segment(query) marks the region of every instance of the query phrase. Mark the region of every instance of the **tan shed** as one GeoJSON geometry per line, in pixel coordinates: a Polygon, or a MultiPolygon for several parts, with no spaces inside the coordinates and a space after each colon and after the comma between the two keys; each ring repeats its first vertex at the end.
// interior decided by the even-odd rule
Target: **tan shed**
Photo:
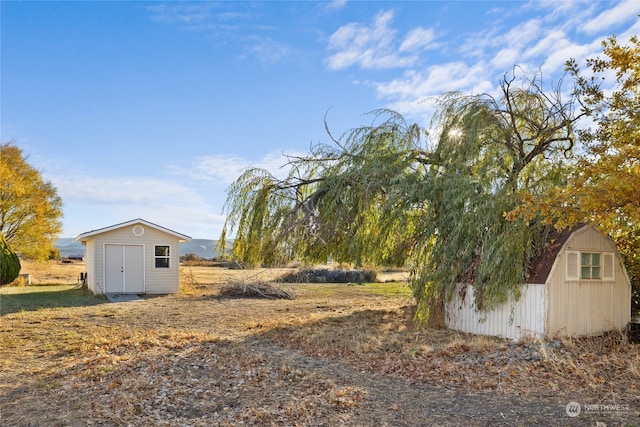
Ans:
{"type": "Polygon", "coordinates": [[[137,219],[80,234],[75,238],[86,246],[86,258],[87,272],[86,282],[89,289],[96,294],[160,294],[175,293],[179,291],[179,242],[191,241],[190,237],[141,219],[137,219]]]}
{"type": "Polygon", "coordinates": [[[453,299],[445,305],[445,323],[448,328],[476,334],[498,336],[515,339],[526,337],[590,336],[613,330],[624,330],[631,318],[631,284],[625,268],[613,241],[590,226],[586,225],[559,233],[548,245],[548,250],[532,262],[528,283],[521,285],[521,298],[517,301],[511,301],[490,311],[478,311],[473,304],[473,285],[459,285],[466,288],[466,292],[459,292],[465,299],[453,299]]]}

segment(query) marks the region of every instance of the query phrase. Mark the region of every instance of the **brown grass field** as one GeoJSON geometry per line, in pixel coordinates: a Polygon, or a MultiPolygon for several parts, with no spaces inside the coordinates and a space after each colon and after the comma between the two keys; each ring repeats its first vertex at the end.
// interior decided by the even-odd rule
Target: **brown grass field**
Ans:
{"type": "MultiPolygon", "coordinates": [[[[494,426],[599,426],[640,425],[640,344],[629,344],[621,332],[590,338],[516,342],[421,327],[414,320],[415,305],[404,282],[365,284],[279,284],[273,285],[294,295],[293,299],[222,298],[219,291],[223,285],[263,283],[279,276],[286,270],[232,270],[201,266],[181,267],[182,287],[181,294],[146,298],[139,302],[114,303],[89,295],[77,288],[77,278],[84,264],[26,264],[22,270],[32,273],[32,286],[0,288],[0,426],[400,426],[494,426]],[[581,404],[581,414],[572,418],[567,413],[567,405],[572,401],[581,404]]],[[[382,279],[400,280],[397,274],[382,279]]]]}

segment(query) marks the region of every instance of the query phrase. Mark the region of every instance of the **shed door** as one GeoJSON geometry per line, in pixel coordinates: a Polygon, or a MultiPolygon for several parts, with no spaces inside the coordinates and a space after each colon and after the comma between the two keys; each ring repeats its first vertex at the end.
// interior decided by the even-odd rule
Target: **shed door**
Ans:
{"type": "Polygon", "coordinates": [[[125,245],[107,244],[105,247],[105,293],[144,293],[144,247],[141,245],[125,245]]]}

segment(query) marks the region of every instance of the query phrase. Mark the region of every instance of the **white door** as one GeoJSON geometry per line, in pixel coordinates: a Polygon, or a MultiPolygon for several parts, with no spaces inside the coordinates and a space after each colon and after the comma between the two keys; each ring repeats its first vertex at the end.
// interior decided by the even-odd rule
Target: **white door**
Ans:
{"type": "Polygon", "coordinates": [[[140,245],[127,245],[105,244],[105,293],[144,293],[144,247],[140,245]]]}

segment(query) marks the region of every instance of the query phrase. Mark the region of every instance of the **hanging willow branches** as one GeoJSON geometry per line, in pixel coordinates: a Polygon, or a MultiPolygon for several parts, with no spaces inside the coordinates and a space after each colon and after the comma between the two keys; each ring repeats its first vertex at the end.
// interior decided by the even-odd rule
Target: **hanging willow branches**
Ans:
{"type": "Polygon", "coordinates": [[[337,261],[350,261],[359,264],[403,264],[412,242],[411,235],[416,210],[410,198],[416,191],[424,174],[424,166],[415,161],[416,153],[427,154],[421,147],[425,133],[416,125],[407,125],[399,114],[388,111],[375,112],[374,120],[382,119],[381,123],[354,130],[340,140],[332,138],[332,145],[317,145],[307,157],[289,157],[290,174],[284,179],[278,179],[263,169],[249,169],[229,187],[226,209],[228,215],[225,229],[236,229],[233,256],[245,262],[279,263],[293,258],[314,261],[325,261],[330,257],[337,261]]]}
{"type": "Polygon", "coordinates": [[[444,94],[440,99],[429,131],[414,124],[409,124],[397,113],[387,110],[375,111],[371,125],[357,128],[339,138],[330,135],[331,143],[316,145],[307,156],[288,158],[289,175],[281,180],[262,169],[248,169],[230,186],[225,210],[228,215],[221,241],[225,245],[226,235],[236,231],[232,255],[241,261],[274,264],[293,259],[315,261],[335,260],[359,264],[408,265],[412,267],[411,283],[415,296],[423,308],[431,301],[452,296],[457,283],[464,279],[477,284],[476,303],[481,308],[505,301],[509,295],[517,296],[517,285],[525,278],[527,261],[533,256],[533,242],[541,231],[538,227],[519,221],[505,221],[504,215],[520,202],[519,191],[537,189],[556,184],[562,177],[562,165],[574,146],[573,123],[580,117],[574,115],[573,100],[562,103],[559,87],[551,93],[544,93],[539,78],[516,77],[515,72],[501,82],[501,97],[495,98],[486,94],[474,96],[457,93],[444,94]]]}

